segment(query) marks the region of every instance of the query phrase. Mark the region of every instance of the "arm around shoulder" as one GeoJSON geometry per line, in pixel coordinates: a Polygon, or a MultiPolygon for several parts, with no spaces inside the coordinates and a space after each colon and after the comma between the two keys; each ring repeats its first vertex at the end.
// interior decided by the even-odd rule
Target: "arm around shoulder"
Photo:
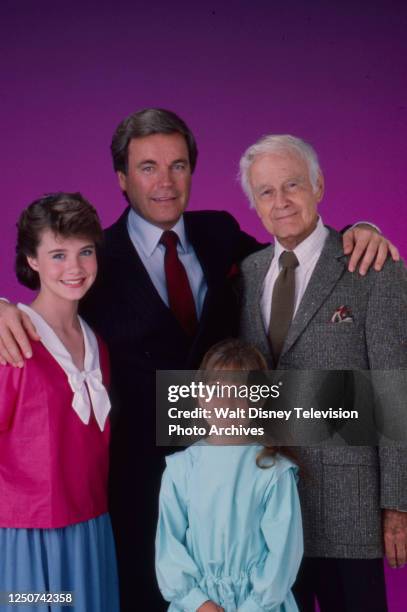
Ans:
{"type": "Polygon", "coordinates": [[[0,305],[0,363],[4,365],[6,363],[15,366],[22,367],[24,364],[24,357],[29,359],[32,355],[32,351],[30,341],[40,339],[28,315],[19,310],[16,305],[9,303],[3,301],[0,305]]]}

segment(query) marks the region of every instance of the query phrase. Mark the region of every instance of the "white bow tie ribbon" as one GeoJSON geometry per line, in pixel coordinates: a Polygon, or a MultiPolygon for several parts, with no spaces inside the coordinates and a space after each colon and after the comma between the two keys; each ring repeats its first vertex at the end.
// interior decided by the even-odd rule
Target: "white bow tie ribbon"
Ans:
{"type": "Polygon", "coordinates": [[[87,372],[73,372],[69,373],[68,378],[69,383],[74,395],[73,396],[72,406],[75,411],[83,423],[87,425],[89,422],[92,408],[100,430],[104,430],[106,420],[110,410],[111,406],[107,391],[102,382],[102,374],[100,368],[87,372]]]}
{"type": "Polygon", "coordinates": [[[41,338],[42,343],[62,368],[66,375],[73,394],[72,407],[83,423],[89,425],[92,408],[99,428],[103,431],[111,406],[107,391],[103,383],[100,365],[98,342],[94,333],[80,316],[79,320],[83,335],[85,351],[84,360],[84,368],[81,372],[73,362],[71,355],[54,331],[42,317],[30,307],[19,303],[18,307],[29,315],[41,338]]]}

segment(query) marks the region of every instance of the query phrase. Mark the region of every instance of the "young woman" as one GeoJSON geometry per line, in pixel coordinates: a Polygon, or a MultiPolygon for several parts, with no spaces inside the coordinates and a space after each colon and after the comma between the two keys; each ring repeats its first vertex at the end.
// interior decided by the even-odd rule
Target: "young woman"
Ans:
{"type": "Polygon", "coordinates": [[[97,270],[96,247],[103,237],[96,210],[79,194],[55,193],[33,202],[21,215],[18,224],[16,272],[21,284],[39,291],[30,306],[19,304],[19,308],[28,314],[35,325],[41,341],[33,343],[33,357],[21,368],[0,366],[0,591],[7,592],[11,610],[18,610],[22,592],[27,595],[23,610],[74,610],[78,612],[119,612],[116,563],[113,538],[107,508],[107,488],[110,403],[105,385],[108,381],[108,357],[104,345],[77,313],[78,303],[94,282],[97,270]]]}

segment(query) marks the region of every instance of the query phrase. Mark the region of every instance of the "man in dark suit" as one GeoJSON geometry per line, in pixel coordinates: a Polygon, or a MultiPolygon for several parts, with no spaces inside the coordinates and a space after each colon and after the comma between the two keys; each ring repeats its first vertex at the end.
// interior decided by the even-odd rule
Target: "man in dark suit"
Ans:
{"type": "MultiPolygon", "coordinates": [[[[112,140],[112,155],[120,186],[131,206],[105,233],[105,244],[100,256],[98,281],[82,305],[82,314],[108,343],[112,366],[112,439],[110,491],[111,512],[117,545],[123,610],[136,609],[136,599],[149,611],[165,607],[156,587],[153,566],[158,494],[164,456],[169,450],[155,447],[155,370],[160,369],[194,369],[211,344],[236,333],[237,326],[235,296],[228,276],[234,263],[260,247],[253,238],[242,232],[231,215],[221,212],[184,212],[188,202],[192,173],[196,164],[197,150],[193,135],[179,118],[167,111],[149,110],[131,116],[119,126],[112,140]],[[177,253],[179,262],[185,270],[195,312],[191,330],[183,319],[188,313],[179,312],[178,298],[167,285],[166,262],[168,247],[160,243],[163,233],[172,231],[178,238],[177,253]]],[[[183,303],[189,299],[188,290],[180,298],[183,303]]]]}
{"type": "MultiPolygon", "coordinates": [[[[236,263],[264,246],[242,231],[229,213],[212,211],[184,212],[188,203],[192,174],[197,160],[197,147],[192,133],[183,121],[172,112],[158,109],[147,109],[131,115],[119,125],[112,139],[112,156],[120,187],[130,205],[116,223],[105,231],[105,243],[99,254],[99,278],[81,306],[81,314],[106,341],[110,352],[112,373],[111,391],[113,408],[112,419],[110,506],[117,546],[123,612],[139,609],[157,611],[166,607],[157,589],[154,573],[154,538],[158,501],[158,492],[164,457],[168,450],[155,447],[155,370],[160,369],[196,369],[206,350],[217,341],[237,334],[237,311],[235,297],[231,282],[236,263]]],[[[0,316],[0,355],[14,363],[22,359],[10,338],[10,330],[16,334],[24,355],[29,351],[28,341],[14,314],[0,316]],[[7,316],[14,320],[9,326],[7,316]]],[[[386,241],[377,234],[370,237],[382,260],[386,241]]],[[[23,318],[23,326],[35,337],[29,321],[23,318]]],[[[13,306],[1,306],[1,310],[13,313],[13,306]]],[[[368,237],[361,231],[362,243],[368,237]]],[[[372,258],[369,249],[365,263],[372,258]]]]}

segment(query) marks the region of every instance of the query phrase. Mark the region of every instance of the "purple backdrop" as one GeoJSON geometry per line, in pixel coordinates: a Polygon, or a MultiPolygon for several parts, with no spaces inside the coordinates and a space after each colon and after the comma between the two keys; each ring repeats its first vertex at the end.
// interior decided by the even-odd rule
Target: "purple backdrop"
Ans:
{"type": "MultiPolygon", "coordinates": [[[[0,246],[1,294],[29,300],[27,293],[16,285],[12,268],[16,218],[23,207],[40,194],[55,190],[81,190],[98,208],[105,226],[115,220],[125,206],[117,187],[109,156],[110,137],[119,121],[129,113],[146,106],[161,106],[177,111],[189,124],[197,136],[200,150],[190,207],[226,209],[234,213],[244,228],[266,240],[254,212],[249,210],[236,182],[237,162],[243,150],[265,132],[293,133],[311,141],[319,152],[328,187],[321,209],[324,221],[338,227],[355,220],[367,218],[377,223],[407,256],[404,176],[407,153],[406,124],[407,10],[404,1],[345,1],[334,3],[286,0],[282,2],[261,1],[155,2],[56,2],[3,0],[0,18],[1,105],[2,237],[0,246]]],[[[390,612],[407,609],[407,571],[389,573],[390,612]]]]}

